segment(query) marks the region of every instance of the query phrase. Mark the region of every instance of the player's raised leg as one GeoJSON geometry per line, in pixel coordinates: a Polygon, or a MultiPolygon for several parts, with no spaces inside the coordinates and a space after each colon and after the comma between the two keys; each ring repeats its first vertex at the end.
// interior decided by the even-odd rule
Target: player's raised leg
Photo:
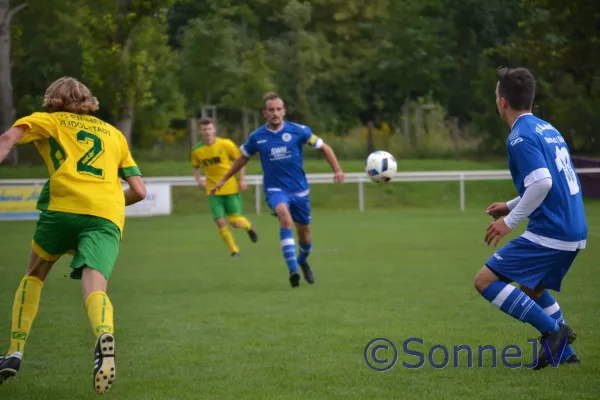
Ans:
{"type": "Polygon", "coordinates": [[[522,291],[514,286],[501,280],[491,269],[484,265],[478,273],[475,278],[474,284],[477,291],[494,306],[521,322],[528,323],[535,327],[540,333],[555,332],[560,328],[558,322],[545,313],[543,309],[538,305],[522,291]]]}
{"type": "Polygon", "coordinates": [[[559,351],[564,350],[563,342],[572,343],[576,337],[575,332],[564,323],[560,323],[545,312],[543,308],[532,299],[540,297],[543,293],[546,287],[556,290],[560,290],[560,282],[574,259],[572,252],[567,252],[545,248],[522,237],[513,240],[493,255],[482,268],[475,278],[474,286],[480,294],[497,308],[516,319],[529,324],[536,328],[542,335],[541,339],[546,342],[551,354],[548,354],[543,343],[539,352],[536,369],[543,368],[550,363],[550,355],[553,361],[559,361],[559,351]],[[516,282],[529,289],[530,296],[520,289],[507,283],[512,281],[516,282]]]}
{"type": "MultiPolygon", "coordinates": [[[[570,327],[559,323],[551,317],[534,301],[520,289],[508,283],[501,281],[488,266],[483,266],[475,278],[475,288],[483,297],[500,310],[516,319],[534,326],[542,335],[542,340],[546,342],[553,359],[555,361],[565,340],[570,344],[575,338],[575,333],[570,327]]],[[[536,369],[543,368],[550,363],[548,355],[542,343],[538,356],[536,369]]]]}
{"type": "MultiPolygon", "coordinates": [[[[544,311],[547,314],[559,323],[565,323],[562,311],[559,305],[549,291],[540,289],[536,291],[531,291],[523,285],[520,285],[520,289],[536,302],[544,311]]],[[[566,346],[566,347],[561,357],[561,363],[566,364],[576,364],[581,363],[570,344],[566,346]]]]}
{"type": "Polygon", "coordinates": [[[234,227],[238,229],[242,229],[246,231],[251,241],[255,244],[258,240],[258,235],[256,231],[249,220],[245,217],[241,215],[236,215],[228,217],[230,224],[234,227]]]}
{"type": "Polygon", "coordinates": [[[45,258],[50,258],[52,261],[42,259],[35,249],[37,248],[39,252],[45,253],[34,243],[30,256],[29,263],[26,274],[22,279],[15,295],[12,312],[10,347],[6,355],[0,362],[0,384],[5,380],[17,374],[19,370],[23,356],[25,344],[29,336],[34,321],[38,311],[43,284],[53,264],[61,256],[51,256],[47,254],[45,258]]]}
{"type": "Polygon", "coordinates": [[[225,212],[228,217],[229,223],[234,227],[238,229],[244,229],[248,233],[250,240],[254,243],[256,243],[258,239],[258,236],[252,225],[249,220],[242,215],[241,195],[238,193],[230,195],[226,196],[225,203],[225,212]]]}
{"type": "Polygon", "coordinates": [[[226,200],[228,196],[210,195],[209,199],[212,215],[218,230],[220,236],[232,257],[236,257],[239,256],[239,249],[233,237],[231,232],[226,223],[226,200]]]}

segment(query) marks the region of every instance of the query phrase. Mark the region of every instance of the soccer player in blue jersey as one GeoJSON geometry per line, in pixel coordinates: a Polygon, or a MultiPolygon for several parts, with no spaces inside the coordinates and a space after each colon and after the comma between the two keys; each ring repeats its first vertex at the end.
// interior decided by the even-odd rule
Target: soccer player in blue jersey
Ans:
{"type": "Polygon", "coordinates": [[[560,291],[562,281],[581,249],[585,248],[587,235],[587,225],[579,179],[572,165],[568,147],[560,133],[552,125],[531,114],[536,84],[533,75],[525,68],[498,68],[497,73],[496,103],[500,115],[512,129],[506,142],[509,167],[514,184],[520,196],[505,203],[493,203],[486,212],[496,219],[488,226],[485,238],[487,244],[497,246],[498,242],[521,222],[529,217],[526,232],[497,251],[486,263],[475,277],[474,284],[478,292],[500,310],[525,323],[529,323],[541,332],[541,342],[536,369],[544,368],[551,363],[549,356],[545,350],[544,341],[550,350],[553,362],[578,363],[579,360],[570,345],[576,338],[574,330],[565,324],[560,307],[548,290],[560,291]],[[519,288],[512,286],[510,282],[519,283],[519,288]]]}
{"type": "Polygon", "coordinates": [[[290,285],[294,288],[300,285],[299,265],[306,281],[311,284],[316,281],[307,260],[312,248],[312,244],[310,232],[311,212],[309,194],[310,190],[303,167],[303,145],[307,144],[322,151],[324,156],[334,171],[334,182],[340,183],[344,181],[344,174],[332,149],[313,133],[309,127],[284,121],[286,111],[283,100],[276,93],[267,93],[264,97],[264,107],[263,114],[268,122],[250,134],[248,139],[240,148],[242,154],[234,163],[226,174],[211,190],[212,195],[245,165],[254,154],[259,154],[263,172],[264,189],[267,203],[279,220],[280,224],[280,244],[289,272],[290,285]],[[296,248],[292,228],[295,222],[299,243],[299,253],[296,257],[296,248]]]}

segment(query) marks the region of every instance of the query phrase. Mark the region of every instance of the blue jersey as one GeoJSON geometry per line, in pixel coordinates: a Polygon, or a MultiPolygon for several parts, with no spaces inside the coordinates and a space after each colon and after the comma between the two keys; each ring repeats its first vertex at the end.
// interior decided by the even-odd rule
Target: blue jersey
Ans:
{"type": "Polygon", "coordinates": [[[303,166],[303,145],[308,144],[315,148],[320,148],[323,142],[320,138],[314,135],[309,127],[284,121],[281,127],[278,131],[269,130],[266,125],[251,133],[248,139],[240,148],[241,152],[248,158],[259,152],[263,172],[264,190],[268,192],[282,191],[294,194],[308,192],[309,188],[303,166]]]}
{"type": "Polygon", "coordinates": [[[553,126],[531,114],[524,114],[517,119],[513,125],[511,133],[506,142],[510,172],[519,195],[522,196],[528,186],[537,181],[548,177],[552,178],[552,187],[540,206],[529,217],[529,221],[525,237],[547,247],[551,247],[563,250],[572,250],[585,247],[585,241],[587,237],[587,225],[579,179],[572,164],[568,147],[562,136],[553,126]]]}

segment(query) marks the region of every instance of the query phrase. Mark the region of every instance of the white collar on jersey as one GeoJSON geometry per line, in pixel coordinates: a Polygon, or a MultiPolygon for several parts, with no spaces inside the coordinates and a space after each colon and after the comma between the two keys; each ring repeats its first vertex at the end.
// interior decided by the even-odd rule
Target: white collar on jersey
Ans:
{"type": "Polygon", "coordinates": [[[268,128],[268,124],[265,124],[265,126],[266,130],[273,133],[277,133],[284,129],[286,122],[284,121],[283,120],[280,128],[276,130],[272,130],[268,128]]]}
{"type": "Polygon", "coordinates": [[[531,113],[526,113],[522,114],[516,119],[511,127],[511,130],[515,128],[514,127],[517,122],[521,117],[529,115],[534,115],[531,113]]]}

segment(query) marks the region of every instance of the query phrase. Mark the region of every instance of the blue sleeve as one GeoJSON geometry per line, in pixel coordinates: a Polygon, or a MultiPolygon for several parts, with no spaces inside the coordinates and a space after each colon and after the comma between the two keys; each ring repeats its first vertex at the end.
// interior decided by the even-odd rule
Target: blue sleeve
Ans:
{"type": "Polygon", "coordinates": [[[255,135],[251,134],[250,134],[247,140],[240,148],[241,153],[246,157],[250,158],[251,157],[255,154],[256,154],[258,150],[256,144],[255,135]]]}
{"type": "Polygon", "coordinates": [[[322,139],[317,136],[313,134],[312,130],[308,127],[303,125],[298,125],[299,129],[300,129],[301,143],[304,144],[308,144],[315,148],[319,148],[321,147],[323,143],[322,139]]]}
{"type": "Polygon", "coordinates": [[[514,176],[515,172],[518,181],[523,182],[525,188],[537,181],[551,176],[550,172],[539,143],[529,136],[520,136],[510,141],[507,146],[509,154],[517,171],[510,171],[514,176]]]}

